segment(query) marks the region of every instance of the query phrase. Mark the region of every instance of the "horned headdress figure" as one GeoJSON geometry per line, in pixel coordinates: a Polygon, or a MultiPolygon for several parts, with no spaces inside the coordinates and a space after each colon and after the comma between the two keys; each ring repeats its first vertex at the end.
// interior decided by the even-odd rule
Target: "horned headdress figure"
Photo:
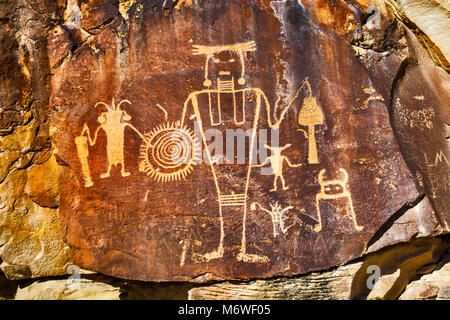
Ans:
{"type": "Polygon", "coordinates": [[[85,122],[81,135],[75,138],[79,158],[82,165],[82,169],[85,179],[85,186],[88,187],[93,185],[89,170],[88,159],[89,152],[88,145],[92,146],[97,142],[98,133],[101,129],[105,132],[107,140],[106,145],[108,167],[107,172],[100,175],[101,178],[106,178],[110,176],[110,172],[113,165],[121,165],[121,174],[123,177],[131,175],[125,171],[124,157],[125,129],[127,126],[132,129],[142,138],[142,134],[131,124],[127,121],[131,120],[131,116],[123,109],[122,105],[126,103],[131,105],[130,100],[121,100],[116,106],[114,97],[110,105],[104,102],[99,102],[95,104],[95,108],[102,106],[106,108],[106,111],[102,112],[97,119],[99,125],[96,130],[92,139],[89,128],[85,122]]]}
{"type": "Polygon", "coordinates": [[[319,223],[315,227],[314,231],[319,232],[322,228],[320,209],[320,200],[328,200],[332,199],[345,198],[347,199],[354,225],[354,226],[357,231],[361,231],[364,227],[357,224],[351,194],[346,185],[347,185],[349,176],[346,170],[340,167],[339,171],[343,174],[343,179],[325,180],[324,177],[325,169],[320,170],[318,177],[318,181],[321,187],[320,192],[316,196],[316,204],[317,212],[319,223]]]}

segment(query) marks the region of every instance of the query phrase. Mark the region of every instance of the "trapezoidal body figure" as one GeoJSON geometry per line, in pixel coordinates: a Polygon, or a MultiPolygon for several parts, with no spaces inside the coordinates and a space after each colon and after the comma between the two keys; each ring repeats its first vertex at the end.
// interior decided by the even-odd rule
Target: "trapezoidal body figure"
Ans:
{"type": "MultiPolygon", "coordinates": [[[[200,134],[204,151],[204,160],[209,164],[217,195],[217,203],[219,214],[220,228],[219,243],[217,249],[204,254],[197,253],[193,254],[200,260],[206,261],[223,257],[226,245],[224,241],[226,237],[224,225],[224,218],[230,221],[241,220],[243,224],[238,226],[241,231],[240,249],[237,254],[237,259],[244,262],[264,263],[269,260],[265,255],[261,254],[248,253],[246,246],[246,227],[248,192],[252,165],[256,159],[253,151],[255,147],[257,130],[262,127],[269,128],[277,127],[277,124],[272,125],[270,117],[270,106],[266,97],[261,89],[246,85],[244,59],[246,54],[256,50],[256,43],[251,42],[214,46],[193,46],[193,55],[203,55],[205,59],[203,85],[207,88],[191,93],[185,102],[181,122],[181,128],[186,125],[192,127],[196,126],[200,134]],[[247,133],[248,143],[245,147],[245,163],[236,163],[235,153],[227,148],[224,157],[219,157],[206,147],[210,138],[206,135],[211,128],[219,131],[224,138],[228,129],[247,133]]],[[[229,228],[230,234],[237,229],[229,228]]]]}
{"type": "Polygon", "coordinates": [[[355,230],[359,231],[363,230],[364,227],[357,224],[351,194],[347,187],[348,179],[348,172],[344,169],[340,168],[339,171],[344,177],[343,179],[325,180],[324,177],[325,169],[321,169],[318,175],[318,181],[321,188],[320,192],[316,196],[316,206],[318,218],[319,223],[315,226],[314,231],[318,232],[322,230],[322,222],[320,208],[320,200],[329,200],[333,199],[346,198],[349,207],[355,230]]]}

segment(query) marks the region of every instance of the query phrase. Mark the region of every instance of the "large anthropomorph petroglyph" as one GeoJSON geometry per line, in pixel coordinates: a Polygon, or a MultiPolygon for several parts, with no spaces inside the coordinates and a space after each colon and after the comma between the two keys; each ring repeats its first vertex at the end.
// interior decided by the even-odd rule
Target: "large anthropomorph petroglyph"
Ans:
{"type": "Polygon", "coordinates": [[[214,179],[217,196],[217,202],[220,218],[220,240],[218,248],[212,252],[198,255],[207,261],[213,259],[222,257],[224,252],[224,237],[223,218],[231,211],[241,212],[242,216],[242,229],[241,248],[237,259],[248,262],[258,262],[267,261],[267,257],[246,252],[246,220],[249,182],[255,154],[251,151],[256,148],[258,129],[278,127],[279,123],[273,125],[270,118],[271,110],[270,105],[264,93],[261,89],[247,85],[245,77],[245,55],[249,52],[257,51],[255,41],[227,45],[211,46],[194,45],[194,55],[205,55],[205,75],[203,84],[207,88],[191,93],[184,105],[181,121],[181,125],[196,122],[200,127],[200,132],[205,148],[209,139],[205,135],[206,130],[213,128],[225,134],[227,129],[239,130],[245,131],[250,130],[248,151],[245,164],[235,166],[234,151],[233,149],[230,156],[230,149],[224,156],[224,161],[213,161],[213,156],[206,147],[208,161],[211,165],[211,173],[214,179]],[[240,177],[244,178],[239,183],[235,183],[240,177]]]}
{"type": "MultiPolygon", "coordinates": [[[[74,262],[84,268],[123,278],[151,281],[191,280],[201,275],[224,279],[244,279],[298,274],[331,267],[361,256],[384,223],[419,193],[416,182],[401,154],[393,133],[386,101],[391,101],[391,86],[385,87],[390,80],[376,78],[381,72],[368,71],[358,58],[349,42],[354,32],[346,22],[359,25],[353,8],[336,3],[344,15],[344,20],[318,21],[316,7],[296,1],[235,0],[199,1],[168,13],[152,1],[144,0],[129,7],[129,20],[113,19],[66,58],[52,70],[51,131],[59,166],[60,214],[66,240],[72,246],[74,262]]],[[[442,173],[449,167],[444,147],[426,151],[423,182],[433,188],[436,203],[446,187],[428,181],[437,167],[442,173]]],[[[48,51],[57,56],[62,47],[64,32],[51,34],[48,51]]],[[[438,127],[436,114],[429,113],[426,124],[417,127],[423,134],[438,127]]],[[[408,110],[397,123],[402,124],[420,111],[408,110]]],[[[407,96],[402,95],[394,108],[402,107],[407,96]]],[[[393,68],[394,59],[381,70],[393,68]]]]}

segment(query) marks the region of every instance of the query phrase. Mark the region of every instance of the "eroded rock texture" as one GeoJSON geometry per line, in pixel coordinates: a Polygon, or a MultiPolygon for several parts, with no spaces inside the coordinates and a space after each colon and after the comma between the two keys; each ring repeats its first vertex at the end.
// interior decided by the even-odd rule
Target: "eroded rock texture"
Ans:
{"type": "Polygon", "coordinates": [[[48,132],[47,116],[49,108],[48,101],[50,93],[50,73],[47,54],[46,33],[57,21],[55,1],[0,1],[0,183],[0,268],[9,279],[17,279],[62,274],[70,258],[70,249],[62,240],[59,223],[58,211],[59,195],[57,183],[57,164],[52,152],[48,132]]]}
{"type": "MultiPolygon", "coordinates": [[[[146,280],[192,280],[205,273],[212,278],[263,278],[278,275],[293,275],[335,266],[359,257],[380,239],[384,223],[396,218],[395,214],[427,195],[432,207],[426,212],[424,234],[448,232],[448,144],[445,134],[448,110],[448,75],[430,63],[423,49],[418,48],[414,36],[393,15],[382,1],[231,1],[138,1],[115,7],[108,1],[87,1],[80,6],[69,0],[65,9],[66,23],[49,32],[49,56],[52,69],[51,130],[59,167],[60,215],[66,240],[73,249],[74,262],[84,268],[123,278],[146,280]]],[[[388,239],[381,247],[396,242],[388,239]]]]}

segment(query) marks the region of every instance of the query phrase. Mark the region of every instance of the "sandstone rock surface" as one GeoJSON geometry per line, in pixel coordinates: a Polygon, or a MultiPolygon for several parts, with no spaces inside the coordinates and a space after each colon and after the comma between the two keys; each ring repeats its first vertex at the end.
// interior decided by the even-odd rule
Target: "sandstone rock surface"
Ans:
{"type": "Polygon", "coordinates": [[[448,36],[450,32],[450,18],[449,20],[450,5],[448,1],[444,0],[385,0],[394,10],[397,16],[418,34],[418,38],[431,55],[434,61],[448,71],[450,70],[450,42],[448,36]]]}
{"type": "Polygon", "coordinates": [[[23,299],[71,299],[98,298],[119,299],[186,298],[192,283],[146,283],[116,279],[96,274],[84,275],[82,291],[68,289],[65,277],[49,278],[68,273],[74,248],[76,262],[85,268],[128,279],[155,280],[185,280],[197,283],[190,293],[190,298],[345,299],[445,299],[449,297],[447,265],[441,258],[448,242],[450,204],[449,91],[448,3],[442,0],[267,1],[75,0],[0,0],[0,299],[17,297],[23,299]],[[219,128],[225,153],[210,153],[212,163],[181,163],[165,162],[182,144],[161,143],[165,132],[176,132],[178,141],[190,141],[192,150],[200,146],[204,160],[213,141],[210,131],[190,138],[199,118],[203,129],[219,128]],[[247,144],[243,163],[225,163],[240,156],[226,150],[228,140],[225,129],[251,129],[246,120],[260,105],[258,130],[267,130],[267,138],[257,133],[255,165],[247,172],[251,153],[247,144]],[[371,291],[367,284],[374,266],[379,266],[381,279],[371,291]],[[112,105],[123,112],[120,120],[113,120],[112,105]],[[274,148],[272,137],[278,134],[280,149],[274,148]],[[49,120],[49,97],[53,89],[49,120]],[[273,276],[277,278],[248,281],[273,276]]]}
{"type": "Polygon", "coordinates": [[[269,280],[258,280],[242,283],[234,283],[226,282],[210,285],[195,287],[189,291],[189,299],[196,300],[280,300],[309,300],[313,299],[328,300],[346,300],[350,299],[352,290],[351,289],[353,278],[357,271],[361,266],[362,262],[339,267],[334,270],[317,273],[313,273],[297,278],[284,278],[269,280]]]}
{"type": "Polygon", "coordinates": [[[260,280],[245,282],[224,282],[212,284],[197,285],[189,291],[189,298],[194,300],[211,299],[218,300],[225,299],[255,299],[259,300],[272,299],[328,300],[369,299],[397,299],[405,289],[404,294],[414,289],[406,288],[409,282],[419,278],[425,282],[419,282],[415,288],[434,283],[436,292],[440,289],[444,293],[447,281],[444,267],[428,284],[425,279],[432,275],[425,275],[447,263],[445,254],[449,248],[448,240],[444,240],[432,238],[415,239],[408,243],[398,244],[368,255],[349,264],[332,269],[319,272],[315,272],[297,277],[260,280]]]}
{"type": "Polygon", "coordinates": [[[0,268],[9,279],[17,279],[64,274],[66,265],[71,259],[70,249],[62,240],[58,214],[59,196],[57,181],[57,164],[52,152],[49,138],[47,121],[50,77],[46,44],[46,33],[57,21],[55,1],[20,1],[0,1],[0,160],[0,268]]]}
{"type": "Polygon", "coordinates": [[[19,300],[170,300],[187,299],[188,295],[188,290],[192,288],[192,284],[184,283],[147,283],[121,280],[90,272],[80,270],[80,274],[66,278],[46,278],[31,282],[30,281],[23,283],[17,288],[14,299],[19,300]]]}
{"type": "Polygon", "coordinates": [[[423,276],[419,279],[408,284],[405,290],[399,298],[401,300],[423,300],[427,299],[450,300],[450,268],[449,257],[448,255],[433,272],[423,276]]]}
{"type": "MultiPolygon", "coordinates": [[[[144,1],[130,5],[125,21],[121,13],[107,19],[104,11],[102,28],[92,28],[101,22],[81,22],[79,27],[92,33],[71,52],[60,49],[70,47],[69,37],[76,31],[56,29],[49,34],[49,53],[53,68],[51,106],[52,138],[55,144],[59,163],[60,211],[66,239],[74,249],[75,262],[85,268],[120,277],[143,280],[190,280],[203,273],[226,279],[293,275],[335,266],[361,256],[379,228],[406,204],[415,201],[423,191],[404,160],[391,126],[389,110],[393,98],[404,99],[398,77],[403,71],[405,60],[415,56],[402,27],[381,1],[376,2],[376,14],[368,20],[369,5],[362,2],[341,2],[334,7],[325,2],[237,1],[196,2],[167,8],[161,2],[144,1]],[[243,159],[232,150],[222,150],[236,136],[226,137],[227,130],[240,130],[247,135],[243,159]],[[218,133],[221,141],[211,147],[211,136],[218,133]],[[187,157],[182,145],[187,146],[193,157],[187,157]],[[261,139],[261,131],[268,132],[267,140],[261,139]],[[171,159],[175,151],[182,162],[171,159]],[[276,145],[271,145],[275,136],[280,137],[276,145]],[[380,58],[366,60],[372,54],[380,58]],[[400,91],[391,89],[398,84],[400,91]]],[[[436,114],[448,98],[440,92],[431,104],[436,114]]],[[[442,193],[431,200],[441,209],[449,203],[442,193]]],[[[422,86],[425,104],[432,98],[434,88],[422,86]]],[[[437,117],[432,119],[436,133],[443,125],[437,117]]],[[[441,211],[438,224],[446,223],[445,209],[441,211]]]]}

